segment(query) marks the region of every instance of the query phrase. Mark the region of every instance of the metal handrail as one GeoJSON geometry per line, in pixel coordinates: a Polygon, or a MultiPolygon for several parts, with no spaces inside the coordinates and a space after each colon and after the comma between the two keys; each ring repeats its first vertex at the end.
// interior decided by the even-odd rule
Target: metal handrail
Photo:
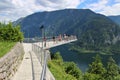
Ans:
{"type": "Polygon", "coordinates": [[[46,80],[46,74],[47,62],[47,54],[44,50],[45,57],[44,55],[45,59],[44,57],[44,62],[42,72],[40,80],[46,80]]]}
{"type": "Polygon", "coordinates": [[[48,56],[45,50],[44,50],[39,46],[35,44],[32,44],[32,50],[36,55],[41,65],[42,65],[42,71],[41,75],[40,80],[47,80],[45,78],[46,74],[47,62],[47,56],[48,56]],[[40,52],[43,52],[43,54],[41,54],[41,56],[38,56],[37,54],[39,53],[40,54],[40,52]],[[42,58],[40,61],[40,57],[42,58]],[[44,56],[44,58],[41,57],[44,56]],[[43,63],[43,61],[44,61],[44,62],[43,63]]]}
{"type": "MultiPolygon", "coordinates": [[[[24,38],[24,41],[23,42],[29,43],[42,42],[43,40],[43,38],[41,37],[39,38],[24,38]]],[[[62,35],[61,40],[66,40],[67,41],[68,40],[77,39],[76,36],[70,35],[72,36],[68,36],[64,37],[62,35]]],[[[53,41],[53,38],[51,37],[46,37],[46,41],[53,41]]],[[[59,41],[59,36],[55,36],[55,40],[58,41],[59,41]]]]}

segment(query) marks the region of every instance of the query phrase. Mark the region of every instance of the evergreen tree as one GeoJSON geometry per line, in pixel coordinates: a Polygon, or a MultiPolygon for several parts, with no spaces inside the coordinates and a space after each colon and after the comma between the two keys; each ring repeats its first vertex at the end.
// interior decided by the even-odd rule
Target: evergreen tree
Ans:
{"type": "Polygon", "coordinates": [[[119,68],[115,61],[111,56],[108,60],[107,66],[106,79],[107,80],[115,80],[115,79],[119,74],[119,68]]]}
{"type": "Polygon", "coordinates": [[[94,57],[94,62],[91,62],[93,63],[89,65],[88,73],[99,74],[104,74],[106,70],[105,69],[103,66],[103,64],[101,60],[101,57],[97,54],[95,58],[94,57]]]}
{"type": "Polygon", "coordinates": [[[65,71],[66,73],[71,75],[75,77],[76,77],[77,80],[83,80],[82,76],[82,72],[81,71],[74,62],[67,62],[63,65],[65,65],[65,71]]]}
{"type": "Polygon", "coordinates": [[[84,76],[85,80],[93,80],[91,79],[96,80],[96,79],[99,80],[104,80],[104,76],[103,78],[105,71],[106,73],[106,69],[103,67],[103,64],[101,60],[101,57],[98,55],[96,55],[95,59],[94,57],[94,62],[92,62],[89,66],[89,68],[87,72],[84,76]],[[85,77],[86,76],[88,77],[85,77]]]}
{"type": "Polygon", "coordinates": [[[101,79],[101,76],[97,74],[94,74],[86,72],[83,77],[85,79],[83,80],[105,80],[103,78],[101,79]]]}

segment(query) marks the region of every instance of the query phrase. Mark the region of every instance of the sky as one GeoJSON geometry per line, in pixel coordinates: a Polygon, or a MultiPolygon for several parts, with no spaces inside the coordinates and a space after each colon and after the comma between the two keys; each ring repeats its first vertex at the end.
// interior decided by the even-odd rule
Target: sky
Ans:
{"type": "Polygon", "coordinates": [[[103,14],[107,16],[114,15],[120,15],[120,0],[0,0],[0,22],[3,22],[14,21],[22,17],[24,17],[28,15],[32,14],[36,12],[49,11],[59,10],[62,9],[66,9],[70,8],[75,9],[90,9],[95,12],[98,13],[103,14]]]}

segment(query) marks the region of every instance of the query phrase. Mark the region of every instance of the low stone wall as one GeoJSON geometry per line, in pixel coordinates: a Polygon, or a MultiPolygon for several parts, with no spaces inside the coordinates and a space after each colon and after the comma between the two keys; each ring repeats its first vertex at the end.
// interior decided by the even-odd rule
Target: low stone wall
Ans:
{"type": "Polygon", "coordinates": [[[6,55],[1,58],[0,59],[0,80],[10,80],[10,78],[14,75],[17,70],[19,65],[21,62],[23,58],[24,52],[23,47],[21,43],[17,43],[13,48],[14,49],[10,49],[12,50],[6,54],[6,55]]]}

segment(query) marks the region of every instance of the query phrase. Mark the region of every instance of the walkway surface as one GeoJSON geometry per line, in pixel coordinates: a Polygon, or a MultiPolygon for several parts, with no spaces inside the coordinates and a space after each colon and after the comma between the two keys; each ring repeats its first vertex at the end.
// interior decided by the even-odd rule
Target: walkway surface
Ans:
{"type": "Polygon", "coordinates": [[[23,44],[24,50],[25,52],[22,63],[21,64],[19,67],[19,68],[12,80],[33,80],[32,71],[32,67],[31,64],[32,66],[31,61],[31,56],[29,52],[30,48],[31,50],[31,45],[29,44],[23,44]]]}
{"type": "MultiPolygon", "coordinates": [[[[23,43],[24,50],[25,52],[22,63],[20,65],[18,70],[12,79],[13,80],[40,80],[41,73],[42,71],[42,67],[36,55],[32,50],[32,43],[23,43]]],[[[56,42],[50,41],[52,42],[48,41],[50,42],[46,42],[46,47],[43,48],[46,49],[57,46],[64,44],[66,44],[77,40],[75,39],[76,40],[64,41],[56,42]]],[[[33,43],[36,44],[41,47],[42,47],[42,43],[41,42],[37,43],[33,43]]],[[[51,75],[52,74],[48,75],[45,76],[47,76],[46,80],[52,80],[47,77],[53,76],[51,75]]],[[[48,74],[51,73],[47,68],[47,72],[48,74]]]]}
{"type": "Polygon", "coordinates": [[[30,53],[32,57],[32,62],[33,68],[32,66],[33,74],[33,80],[40,80],[40,79],[41,75],[40,77],[42,71],[42,67],[38,59],[37,58],[37,57],[34,52],[30,52],[30,53]]]}

